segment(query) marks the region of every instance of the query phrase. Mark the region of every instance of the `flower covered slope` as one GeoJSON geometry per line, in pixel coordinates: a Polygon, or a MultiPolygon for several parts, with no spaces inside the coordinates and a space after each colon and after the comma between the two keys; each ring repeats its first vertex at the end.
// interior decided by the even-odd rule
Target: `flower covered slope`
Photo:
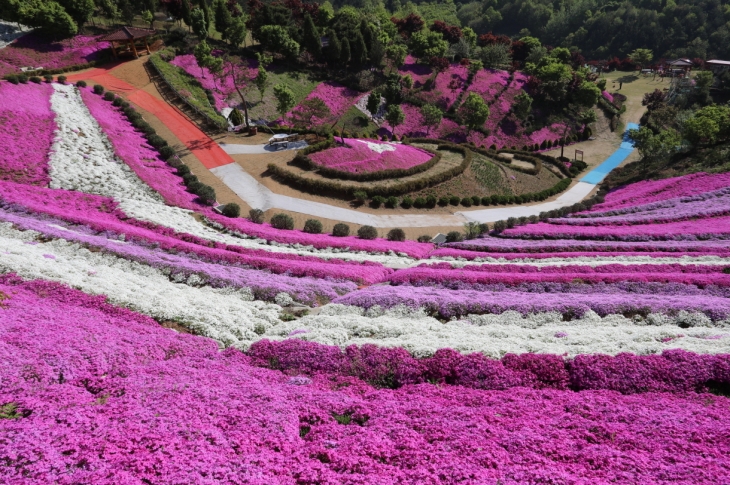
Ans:
{"type": "MultiPolygon", "coordinates": [[[[2,475],[14,483],[49,483],[456,484],[593,483],[722,484],[730,473],[727,420],[730,407],[730,257],[728,176],[703,174],[636,184],[615,190],[590,210],[435,249],[428,244],[313,235],[223,217],[201,204],[117,107],[85,88],[52,84],[15,86],[0,84],[0,106],[34,121],[35,158],[20,166],[2,158],[5,170],[35,169],[0,181],[0,411],[2,475]]],[[[350,146],[379,156],[393,154],[405,146],[348,139],[350,146]]],[[[12,148],[26,141],[5,130],[0,142],[12,148]]]]}
{"type": "Polygon", "coordinates": [[[57,69],[91,62],[99,59],[102,51],[110,47],[109,42],[99,42],[97,37],[78,35],[72,38],[61,41],[54,41],[38,33],[32,32],[19,38],[0,51],[0,65],[6,64],[13,67],[16,72],[20,72],[20,67],[25,67],[49,69],[57,69]]]}
{"type": "Polygon", "coordinates": [[[427,162],[434,156],[430,153],[421,149],[407,145],[376,141],[345,138],[343,144],[312,154],[309,158],[316,164],[324,167],[352,173],[369,173],[390,170],[406,170],[427,162]]]}

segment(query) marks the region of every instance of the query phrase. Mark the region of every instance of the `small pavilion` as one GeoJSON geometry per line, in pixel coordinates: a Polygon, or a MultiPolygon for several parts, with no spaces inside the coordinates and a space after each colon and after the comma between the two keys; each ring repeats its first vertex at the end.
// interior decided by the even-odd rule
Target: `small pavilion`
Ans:
{"type": "Polygon", "coordinates": [[[150,54],[149,38],[157,34],[155,30],[124,26],[119,29],[104,36],[99,40],[110,42],[114,57],[117,58],[119,54],[117,48],[121,46],[128,46],[129,52],[133,53],[135,57],[139,57],[139,53],[136,45],[138,41],[143,42],[147,54],[150,54]]]}

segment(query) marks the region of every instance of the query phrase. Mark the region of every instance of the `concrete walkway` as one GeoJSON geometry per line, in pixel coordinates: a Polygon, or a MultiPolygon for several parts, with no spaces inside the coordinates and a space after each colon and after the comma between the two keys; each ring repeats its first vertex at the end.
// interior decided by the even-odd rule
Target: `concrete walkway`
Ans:
{"type": "Polygon", "coordinates": [[[290,142],[286,148],[285,148],[280,145],[273,147],[267,144],[261,145],[231,144],[223,143],[218,144],[226,153],[231,155],[244,154],[265,154],[283,151],[297,150],[302,149],[308,146],[307,142],[303,140],[300,141],[290,142]]]}

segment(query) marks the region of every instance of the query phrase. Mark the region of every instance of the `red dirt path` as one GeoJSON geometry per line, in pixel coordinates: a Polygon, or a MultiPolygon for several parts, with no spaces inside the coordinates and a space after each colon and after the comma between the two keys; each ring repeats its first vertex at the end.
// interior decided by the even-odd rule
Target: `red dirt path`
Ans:
{"type": "Polygon", "coordinates": [[[209,169],[233,163],[233,159],[226,153],[210,138],[206,135],[193,123],[168,104],[114,76],[113,71],[100,68],[95,68],[88,71],[68,76],[67,81],[72,82],[79,80],[90,81],[102,85],[108,90],[123,95],[129,100],[155,116],[173,132],[201,162],[205,167],[209,169]]]}

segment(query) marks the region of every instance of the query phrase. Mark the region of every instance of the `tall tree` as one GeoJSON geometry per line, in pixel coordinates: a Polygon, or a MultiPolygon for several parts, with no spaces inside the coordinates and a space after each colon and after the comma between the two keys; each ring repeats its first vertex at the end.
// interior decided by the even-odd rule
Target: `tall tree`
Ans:
{"type": "Polygon", "coordinates": [[[364,66],[367,62],[368,54],[366,45],[362,36],[358,30],[355,35],[354,39],[350,45],[351,49],[351,61],[353,65],[358,66],[364,66]]]}
{"type": "Polygon", "coordinates": [[[181,0],[181,12],[183,21],[188,25],[189,29],[192,27],[192,16],[191,18],[192,8],[189,0],[181,0]]]}
{"type": "Polygon", "coordinates": [[[340,60],[343,66],[347,66],[350,61],[351,57],[351,51],[350,44],[347,38],[343,38],[341,43],[340,60]]]}
{"type": "Polygon", "coordinates": [[[306,128],[311,128],[315,120],[315,119],[321,124],[326,124],[329,120],[331,116],[331,111],[321,98],[317,97],[313,97],[302,101],[298,107],[292,112],[292,116],[295,126],[298,126],[306,128]]]}
{"type": "Polygon", "coordinates": [[[320,59],[322,54],[320,35],[310,14],[307,11],[304,15],[303,28],[303,44],[306,50],[316,59],[320,59]]]}
{"type": "Polygon", "coordinates": [[[405,115],[400,106],[393,104],[388,107],[385,118],[391,127],[393,136],[395,134],[395,129],[402,124],[405,120],[405,115]]]}
{"type": "Polygon", "coordinates": [[[78,28],[81,28],[91,17],[95,9],[95,5],[93,0],[56,0],[61,5],[76,24],[78,28]]]}
{"type": "Polygon", "coordinates": [[[233,17],[230,24],[225,33],[226,37],[233,46],[238,47],[243,43],[244,43],[247,35],[246,18],[242,15],[237,17],[233,17]]]}
{"type": "Polygon", "coordinates": [[[366,109],[371,113],[371,118],[375,118],[378,113],[380,106],[382,102],[382,97],[379,91],[372,91],[368,97],[366,104],[366,109]]]}
{"type": "Polygon", "coordinates": [[[224,56],[222,60],[223,62],[223,67],[220,72],[220,76],[229,78],[241,99],[243,108],[246,127],[249,128],[248,104],[245,97],[245,91],[250,87],[248,84],[251,76],[247,64],[242,64],[238,58],[229,56],[224,56]]]}
{"type": "Polygon", "coordinates": [[[205,78],[205,74],[204,69],[209,63],[209,58],[213,56],[211,54],[212,50],[205,40],[201,40],[194,48],[194,55],[198,64],[201,69],[202,77],[205,78]]]}
{"type": "Polygon", "coordinates": [[[490,112],[489,108],[484,101],[483,98],[476,93],[471,92],[459,109],[459,115],[466,126],[473,130],[483,126],[489,116],[490,112]]]}
{"type": "Polygon", "coordinates": [[[225,0],[216,0],[214,6],[214,21],[216,30],[221,33],[223,39],[227,41],[227,32],[232,22],[233,18],[225,0]]]}
{"type": "Polygon", "coordinates": [[[207,25],[205,19],[205,15],[202,9],[196,7],[191,13],[191,17],[192,27],[193,31],[200,40],[207,39],[208,35],[207,25]]]}
{"type": "Polygon", "coordinates": [[[443,114],[441,110],[437,107],[431,104],[426,104],[421,107],[420,112],[423,119],[423,123],[427,128],[427,135],[430,134],[431,128],[437,128],[440,124],[442,120],[443,114]]]}
{"type": "Polygon", "coordinates": [[[341,44],[335,32],[331,31],[329,35],[329,42],[326,53],[328,62],[332,65],[336,65],[340,61],[341,53],[341,44]]]}
{"type": "Polygon", "coordinates": [[[275,97],[277,101],[277,110],[281,115],[282,117],[294,107],[296,103],[294,94],[288,86],[284,84],[276,84],[273,89],[275,97]]]}
{"type": "Polygon", "coordinates": [[[633,51],[628,57],[641,68],[647,65],[651,62],[653,58],[653,54],[652,50],[643,48],[638,48],[633,51]]]}

